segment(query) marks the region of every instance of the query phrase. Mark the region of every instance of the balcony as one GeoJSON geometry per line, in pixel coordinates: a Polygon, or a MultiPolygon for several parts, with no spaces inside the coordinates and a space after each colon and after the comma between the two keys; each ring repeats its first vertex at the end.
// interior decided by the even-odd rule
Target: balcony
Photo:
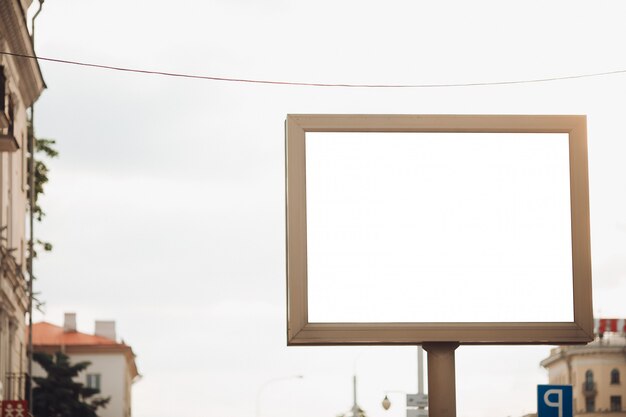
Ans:
{"type": "Polygon", "coordinates": [[[28,375],[25,373],[7,372],[5,380],[6,385],[5,385],[3,390],[4,394],[4,400],[10,400],[14,401],[21,400],[26,400],[28,393],[28,375]]]}
{"type": "Polygon", "coordinates": [[[0,152],[14,152],[19,149],[19,145],[14,133],[14,116],[13,112],[14,106],[12,97],[10,94],[6,94],[5,87],[5,81],[2,69],[0,66],[0,152]]]}
{"type": "Polygon", "coordinates": [[[597,393],[597,387],[595,382],[591,381],[587,381],[582,384],[582,391],[585,396],[586,397],[595,396],[597,393]]]}

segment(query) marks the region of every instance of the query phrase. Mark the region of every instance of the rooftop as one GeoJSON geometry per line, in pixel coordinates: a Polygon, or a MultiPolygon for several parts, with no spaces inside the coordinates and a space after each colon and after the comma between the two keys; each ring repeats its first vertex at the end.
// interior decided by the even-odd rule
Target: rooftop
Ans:
{"type": "Polygon", "coordinates": [[[33,323],[33,346],[78,346],[110,345],[126,346],[114,340],[100,336],[92,335],[75,331],[65,331],[63,327],[46,322],[33,323]]]}
{"type": "Polygon", "coordinates": [[[606,333],[597,335],[593,341],[585,345],[559,346],[550,350],[550,356],[542,361],[540,365],[544,367],[548,366],[562,358],[569,356],[585,354],[610,353],[618,353],[620,354],[626,352],[626,333],[608,332],[606,333]]]}
{"type": "Polygon", "coordinates": [[[139,376],[135,360],[135,356],[131,347],[123,342],[118,342],[114,339],[101,336],[88,334],[72,330],[67,330],[63,327],[46,322],[33,323],[33,346],[35,351],[40,351],[50,353],[61,351],[66,353],[101,354],[119,353],[125,356],[133,379],[139,376]]]}

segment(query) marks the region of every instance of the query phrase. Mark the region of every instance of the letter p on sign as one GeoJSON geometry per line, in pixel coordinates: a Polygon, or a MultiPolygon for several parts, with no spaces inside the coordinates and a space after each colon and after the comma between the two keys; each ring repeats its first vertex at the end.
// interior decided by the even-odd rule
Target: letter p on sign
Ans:
{"type": "Polygon", "coordinates": [[[538,417],[573,417],[573,404],[572,385],[538,385],[538,409],[538,417]]]}

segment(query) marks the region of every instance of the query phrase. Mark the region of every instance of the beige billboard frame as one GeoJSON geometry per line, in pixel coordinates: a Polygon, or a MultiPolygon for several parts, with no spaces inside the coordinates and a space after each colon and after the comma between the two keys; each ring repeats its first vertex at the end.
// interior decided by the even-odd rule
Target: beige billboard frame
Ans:
{"type": "Polygon", "coordinates": [[[428,343],[492,344],[576,344],[587,343],[593,339],[588,178],[586,116],[573,115],[299,115],[288,115],[286,122],[286,220],[287,256],[287,345],[412,345],[428,343]],[[489,133],[568,133],[569,139],[573,291],[574,322],[480,322],[462,323],[458,322],[372,323],[308,323],[307,279],[306,171],[305,139],[306,132],[436,132],[489,133]]]}

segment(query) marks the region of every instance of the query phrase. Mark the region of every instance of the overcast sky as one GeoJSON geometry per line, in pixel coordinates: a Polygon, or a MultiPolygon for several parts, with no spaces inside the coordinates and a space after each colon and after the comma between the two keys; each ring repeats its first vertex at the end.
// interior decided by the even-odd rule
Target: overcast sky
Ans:
{"type": "MultiPolygon", "coordinates": [[[[402,394],[389,394],[394,406],[386,412],[379,406],[386,390],[414,392],[417,386],[415,348],[287,348],[285,332],[284,120],[287,113],[524,114],[588,114],[595,314],[624,318],[623,295],[626,288],[626,141],[623,122],[626,111],[626,74],[544,83],[483,87],[406,89],[343,89],[241,84],[123,73],[43,62],[41,66],[48,88],[37,103],[37,135],[57,139],[61,158],[51,162],[51,180],[42,203],[48,215],[36,234],[56,247],[36,262],[37,288],[46,303],[46,314],[37,317],[61,325],[63,312],[76,311],[80,331],[92,332],[94,319],[116,319],[119,335],[134,348],[142,378],[134,387],[134,417],[207,416],[255,417],[257,397],[261,417],[332,417],[351,408],[351,374],[356,370],[360,380],[359,403],[373,417],[403,417],[402,394]],[[298,374],[305,377],[266,384],[271,379],[298,374]]],[[[50,0],[37,20],[37,51],[40,56],[146,69],[226,77],[337,83],[459,83],[529,79],[626,69],[623,51],[625,3],[621,1],[430,2],[416,1],[289,1],[285,0],[139,1],[50,0]]],[[[547,374],[538,366],[550,347],[462,347],[457,350],[457,392],[459,417],[519,416],[535,410],[535,384],[547,382],[547,374]]]]}

